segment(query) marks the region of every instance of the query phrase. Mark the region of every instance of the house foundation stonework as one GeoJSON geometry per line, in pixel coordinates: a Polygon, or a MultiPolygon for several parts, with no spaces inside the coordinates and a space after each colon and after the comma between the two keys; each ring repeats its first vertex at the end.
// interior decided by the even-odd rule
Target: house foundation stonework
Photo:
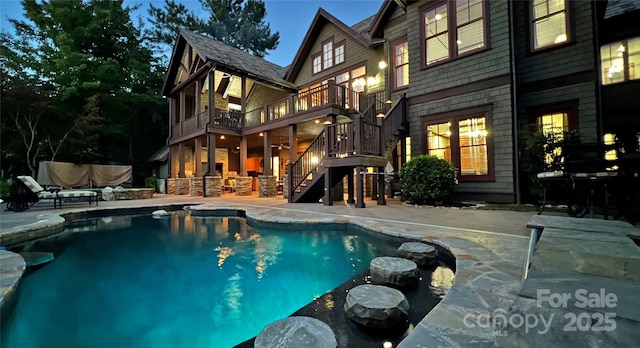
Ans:
{"type": "Polygon", "coordinates": [[[275,197],[277,194],[277,181],[275,176],[259,176],[259,197],[275,197]]]}
{"type": "Polygon", "coordinates": [[[175,181],[175,194],[178,195],[184,195],[189,194],[189,179],[187,178],[176,178],[175,181]]]}
{"type": "Polygon", "coordinates": [[[208,176],[206,177],[205,178],[205,192],[204,196],[207,197],[220,197],[222,193],[222,177],[218,176],[208,176]]]}
{"type": "Polygon", "coordinates": [[[175,194],[176,190],[176,185],[175,178],[167,178],[166,180],[167,194],[175,194]]]}
{"type": "Polygon", "coordinates": [[[238,196],[250,196],[252,192],[252,186],[253,178],[251,177],[237,177],[236,180],[236,186],[235,188],[237,197],[238,196]]]}
{"type": "Polygon", "coordinates": [[[193,178],[189,178],[189,192],[190,196],[203,196],[203,178],[197,177],[191,177],[193,178]]]}

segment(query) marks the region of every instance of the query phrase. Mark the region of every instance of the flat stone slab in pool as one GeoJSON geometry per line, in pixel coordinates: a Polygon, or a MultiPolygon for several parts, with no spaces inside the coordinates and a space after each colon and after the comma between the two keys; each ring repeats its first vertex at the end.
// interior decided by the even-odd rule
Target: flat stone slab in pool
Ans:
{"type": "Polygon", "coordinates": [[[417,265],[415,262],[403,258],[383,256],[384,257],[377,257],[371,260],[370,265],[371,278],[374,283],[393,285],[402,287],[417,281],[419,272],[417,265]]]}
{"type": "Polygon", "coordinates": [[[433,246],[429,245],[425,243],[415,242],[404,242],[398,249],[398,256],[415,262],[419,267],[426,267],[433,266],[438,264],[438,253],[437,249],[433,246]]]}
{"type": "Polygon", "coordinates": [[[265,327],[256,338],[254,345],[255,348],[269,348],[273,347],[290,348],[333,348],[337,347],[337,341],[335,335],[329,326],[325,323],[315,318],[300,316],[295,316],[280,320],[275,322],[265,327]]]}
{"type": "Polygon", "coordinates": [[[350,290],[347,295],[344,308],[349,318],[361,325],[366,327],[387,329],[399,327],[407,322],[409,310],[409,304],[403,293],[396,289],[379,285],[366,284],[357,286],[350,290]]]}

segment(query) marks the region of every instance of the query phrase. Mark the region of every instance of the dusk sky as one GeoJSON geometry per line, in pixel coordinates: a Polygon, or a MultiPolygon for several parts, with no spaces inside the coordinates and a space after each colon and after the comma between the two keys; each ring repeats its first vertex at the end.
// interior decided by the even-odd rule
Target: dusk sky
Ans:
{"type": "MultiPolygon", "coordinates": [[[[281,66],[286,66],[291,63],[319,7],[323,8],[341,21],[350,26],[376,13],[382,4],[384,0],[324,0],[320,1],[312,0],[265,0],[267,15],[265,20],[270,24],[272,32],[280,32],[280,41],[276,50],[269,53],[266,59],[281,66]]],[[[20,0],[0,0],[1,31],[12,31],[6,18],[19,18],[23,16],[20,0]]],[[[148,4],[152,2],[160,6],[165,2],[161,0],[151,1],[125,0],[125,4],[129,5],[142,4],[141,9],[135,14],[146,16],[148,4]]],[[[194,9],[201,9],[198,0],[178,0],[176,1],[194,9]]]]}

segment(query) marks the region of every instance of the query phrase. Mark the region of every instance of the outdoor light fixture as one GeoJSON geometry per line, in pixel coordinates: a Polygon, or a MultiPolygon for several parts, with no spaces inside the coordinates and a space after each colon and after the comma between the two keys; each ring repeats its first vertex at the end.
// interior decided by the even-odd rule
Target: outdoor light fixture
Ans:
{"type": "Polygon", "coordinates": [[[393,348],[393,346],[392,342],[387,341],[383,343],[383,348],[393,348]]]}
{"type": "Polygon", "coordinates": [[[380,118],[384,118],[385,116],[385,114],[381,112],[380,112],[376,114],[376,117],[380,118]]]}
{"type": "Polygon", "coordinates": [[[263,137],[263,132],[260,132],[259,135],[261,137],[263,137]]]}
{"type": "Polygon", "coordinates": [[[367,82],[369,86],[373,86],[377,84],[378,84],[378,79],[376,77],[370,76],[372,77],[368,77],[367,82]]]}
{"type": "Polygon", "coordinates": [[[388,99],[384,102],[387,104],[391,104],[394,102],[390,99],[388,99]]]}
{"type": "Polygon", "coordinates": [[[380,69],[384,69],[388,66],[386,62],[384,60],[380,60],[382,61],[379,61],[378,65],[380,69]]]}
{"type": "Polygon", "coordinates": [[[315,121],[316,124],[320,123],[320,121],[321,120],[317,119],[315,121]]]}
{"type": "Polygon", "coordinates": [[[332,124],[331,121],[328,120],[323,123],[324,125],[328,125],[332,124]]]}
{"type": "Polygon", "coordinates": [[[220,138],[222,140],[226,139],[225,138],[225,135],[221,135],[220,138]]]}

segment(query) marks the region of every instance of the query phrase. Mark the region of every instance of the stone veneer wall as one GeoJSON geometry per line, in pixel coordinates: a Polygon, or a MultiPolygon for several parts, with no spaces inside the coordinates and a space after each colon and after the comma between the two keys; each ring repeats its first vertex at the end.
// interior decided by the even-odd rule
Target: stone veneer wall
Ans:
{"type": "Polygon", "coordinates": [[[203,179],[200,177],[192,177],[190,178],[189,179],[189,192],[190,196],[203,196],[203,179]]]}
{"type": "Polygon", "coordinates": [[[167,178],[166,180],[167,190],[166,194],[175,194],[176,190],[176,179],[174,178],[167,178]]]}
{"type": "Polygon", "coordinates": [[[115,200],[127,200],[144,199],[148,199],[153,197],[154,189],[150,188],[139,188],[135,189],[127,189],[120,191],[115,189],[113,192],[115,200]]]}
{"type": "Polygon", "coordinates": [[[166,192],[166,179],[157,179],[157,183],[156,188],[157,192],[161,194],[165,194],[166,192]]]}
{"type": "Polygon", "coordinates": [[[263,176],[265,175],[257,177],[259,178],[259,197],[275,197],[277,194],[277,181],[275,176],[263,176]]]}
{"type": "Polygon", "coordinates": [[[236,195],[239,196],[247,196],[251,195],[252,191],[252,186],[253,178],[251,177],[237,177],[236,180],[236,195]]]}
{"type": "Polygon", "coordinates": [[[175,181],[175,194],[178,195],[184,195],[189,193],[189,179],[187,178],[176,178],[175,181]]]}
{"type": "Polygon", "coordinates": [[[286,174],[282,176],[283,184],[283,198],[288,199],[289,195],[289,189],[288,182],[289,184],[288,174],[286,174]]]}
{"type": "Polygon", "coordinates": [[[220,197],[222,193],[222,177],[220,176],[208,176],[206,177],[205,178],[205,197],[220,197]]]}

